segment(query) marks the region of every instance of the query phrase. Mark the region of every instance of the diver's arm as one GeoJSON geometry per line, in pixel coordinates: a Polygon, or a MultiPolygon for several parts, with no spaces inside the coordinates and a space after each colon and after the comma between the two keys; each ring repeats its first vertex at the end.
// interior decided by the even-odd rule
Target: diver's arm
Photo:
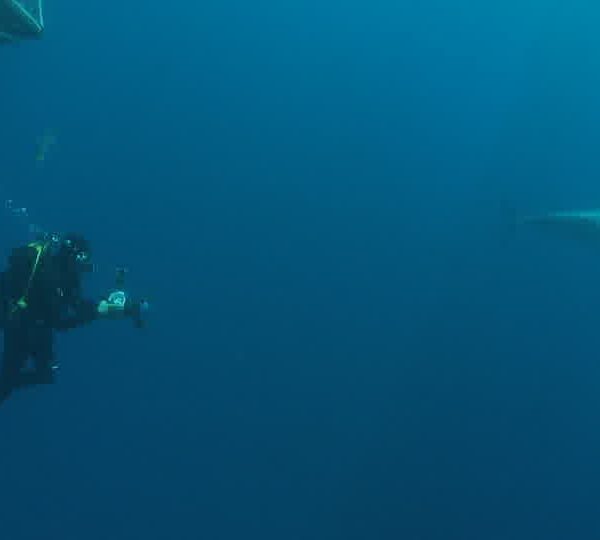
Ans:
{"type": "Polygon", "coordinates": [[[65,312],[54,326],[58,330],[70,330],[88,324],[97,319],[119,319],[124,318],[130,315],[123,305],[112,302],[106,299],[101,299],[100,301],[86,300],[81,300],[70,305],[63,311],[65,312]]]}
{"type": "Polygon", "coordinates": [[[98,302],[91,300],[81,299],[72,303],[65,307],[60,316],[53,326],[56,330],[65,331],[86,325],[99,318],[98,309],[98,302]]]}

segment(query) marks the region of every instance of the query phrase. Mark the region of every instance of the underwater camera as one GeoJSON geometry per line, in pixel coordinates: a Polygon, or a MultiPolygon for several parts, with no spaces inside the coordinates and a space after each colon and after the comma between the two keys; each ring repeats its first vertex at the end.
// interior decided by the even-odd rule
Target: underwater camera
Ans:
{"type": "Polygon", "coordinates": [[[132,299],[125,290],[125,277],[128,272],[127,268],[119,267],[116,269],[115,282],[115,288],[109,296],[109,301],[113,303],[121,304],[124,308],[125,315],[132,319],[133,323],[136,328],[143,328],[145,325],[145,316],[149,309],[149,302],[145,299],[132,299]]]}

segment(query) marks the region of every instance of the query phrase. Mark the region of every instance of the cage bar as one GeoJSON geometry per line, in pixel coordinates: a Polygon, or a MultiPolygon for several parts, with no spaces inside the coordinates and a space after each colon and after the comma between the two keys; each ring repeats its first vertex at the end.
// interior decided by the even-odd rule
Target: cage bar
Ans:
{"type": "Polygon", "coordinates": [[[39,37],[44,28],[42,0],[0,0],[0,43],[7,42],[11,42],[22,39],[39,37]]]}

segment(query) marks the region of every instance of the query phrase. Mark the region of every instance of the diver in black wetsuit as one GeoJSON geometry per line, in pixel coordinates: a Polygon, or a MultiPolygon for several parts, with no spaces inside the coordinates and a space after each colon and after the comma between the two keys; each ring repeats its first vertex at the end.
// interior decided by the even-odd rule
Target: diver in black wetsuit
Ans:
{"type": "Polygon", "coordinates": [[[93,301],[82,297],[82,276],[93,268],[91,263],[89,245],[86,239],[78,234],[46,235],[39,241],[13,250],[9,258],[7,269],[0,275],[4,336],[3,362],[0,372],[0,403],[7,399],[14,390],[32,385],[53,383],[55,370],[53,340],[55,331],[64,331],[84,325],[100,318],[118,318],[126,315],[124,303],[113,303],[109,300],[93,301]]]}

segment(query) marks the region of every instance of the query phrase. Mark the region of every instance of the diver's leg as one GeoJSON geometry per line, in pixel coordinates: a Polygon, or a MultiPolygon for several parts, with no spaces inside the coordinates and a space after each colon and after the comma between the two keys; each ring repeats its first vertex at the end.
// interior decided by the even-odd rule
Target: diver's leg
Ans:
{"type": "Polygon", "coordinates": [[[30,334],[30,342],[31,352],[34,363],[34,370],[22,373],[19,376],[17,386],[20,387],[43,384],[51,384],[55,381],[54,370],[53,334],[51,329],[45,328],[37,328],[30,334]]]}
{"type": "Polygon", "coordinates": [[[20,373],[26,362],[28,355],[27,336],[26,331],[20,328],[6,328],[4,334],[4,347],[3,352],[2,367],[0,371],[0,404],[9,397],[13,390],[19,386],[20,373]]]}

